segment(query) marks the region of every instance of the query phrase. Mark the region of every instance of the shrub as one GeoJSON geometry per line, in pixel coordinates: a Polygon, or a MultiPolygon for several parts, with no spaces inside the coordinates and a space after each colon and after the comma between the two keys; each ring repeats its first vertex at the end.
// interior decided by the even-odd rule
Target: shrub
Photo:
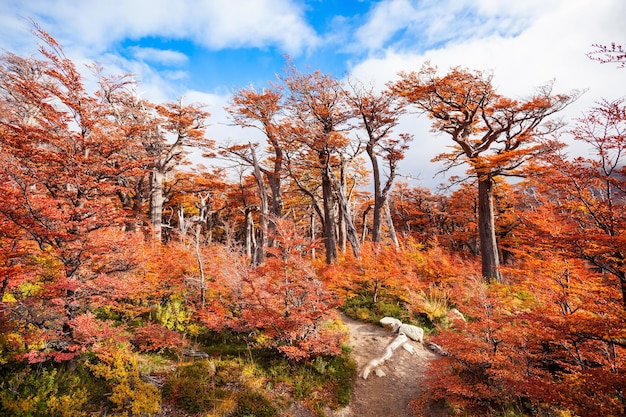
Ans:
{"type": "Polygon", "coordinates": [[[70,376],[64,373],[59,373],[57,368],[48,365],[35,367],[27,366],[12,372],[0,384],[0,415],[8,415],[18,417],[25,417],[52,416],[67,417],[82,414],[83,408],[88,399],[87,390],[80,386],[80,379],[76,376],[70,376]]]}
{"type": "Polygon", "coordinates": [[[161,398],[158,390],[153,386],[143,381],[140,377],[138,363],[135,356],[117,352],[115,352],[107,356],[103,355],[97,360],[91,363],[87,363],[87,366],[94,376],[103,380],[107,383],[111,390],[111,394],[109,400],[115,411],[122,413],[130,412],[133,415],[154,415],[159,411],[161,398]]]}
{"type": "Polygon", "coordinates": [[[199,413],[211,411],[215,414],[222,414],[233,408],[235,393],[223,388],[227,384],[238,381],[241,372],[239,364],[234,361],[221,361],[204,359],[179,366],[175,373],[166,381],[162,391],[165,400],[170,402],[181,409],[189,413],[199,413]]]}

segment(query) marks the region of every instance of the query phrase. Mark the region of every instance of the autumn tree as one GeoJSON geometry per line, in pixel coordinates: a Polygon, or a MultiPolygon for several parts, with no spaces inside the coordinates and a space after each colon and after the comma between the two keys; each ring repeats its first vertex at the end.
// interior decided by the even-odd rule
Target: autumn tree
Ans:
{"type": "Polygon", "coordinates": [[[214,142],[205,137],[206,120],[210,114],[197,105],[184,105],[182,98],[176,103],[170,103],[157,106],[156,110],[161,118],[159,125],[153,140],[147,144],[152,160],[150,182],[150,218],[156,242],[162,240],[162,228],[163,206],[165,201],[164,188],[167,177],[184,159],[190,146],[207,152],[214,147],[214,142]]]}
{"type": "Polygon", "coordinates": [[[84,312],[92,292],[92,281],[99,276],[113,276],[132,270],[136,265],[133,258],[111,248],[123,249],[133,237],[120,235],[125,219],[120,213],[117,194],[126,188],[116,180],[135,165],[127,159],[135,145],[128,142],[126,133],[108,117],[108,112],[97,98],[87,92],[80,74],[71,60],[64,55],[62,47],[43,30],[36,28],[35,33],[43,43],[40,49],[43,59],[24,58],[8,53],[3,56],[0,65],[0,100],[3,112],[0,116],[1,144],[0,184],[5,197],[0,205],[1,222],[8,225],[6,232],[15,231],[14,239],[26,240],[31,244],[32,280],[27,284],[35,289],[21,294],[24,298],[20,308],[12,311],[20,321],[41,334],[51,355],[66,359],[76,354],[77,346],[74,331],[74,320],[84,312]],[[100,260],[109,255],[109,262],[102,264],[100,260]]]}
{"type": "Polygon", "coordinates": [[[306,161],[319,172],[321,180],[322,201],[323,207],[321,215],[327,263],[334,263],[337,258],[337,236],[335,228],[337,223],[335,212],[336,196],[333,184],[337,181],[333,169],[339,165],[338,151],[346,147],[349,141],[342,131],[349,116],[345,95],[340,83],[331,76],[317,71],[310,74],[304,74],[290,64],[287,69],[287,73],[282,79],[288,90],[287,106],[293,120],[291,137],[293,141],[291,145],[291,161],[299,163],[306,161]]]}
{"type": "Polygon", "coordinates": [[[626,107],[622,98],[613,102],[603,101],[586,113],[578,121],[572,132],[575,138],[587,144],[591,151],[589,157],[580,157],[571,161],[563,156],[553,159],[553,167],[557,170],[555,185],[561,197],[561,203],[557,209],[568,222],[575,222],[568,235],[568,239],[572,253],[612,276],[616,279],[621,291],[624,308],[626,308],[626,244],[624,206],[626,199],[626,170],[624,166],[624,154],[626,150],[626,107]]]}
{"type": "Polygon", "coordinates": [[[241,253],[227,249],[217,251],[210,268],[215,279],[215,288],[207,305],[199,314],[204,323],[215,329],[228,329],[245,334],[261,346],[275,349],[290,359],[296,361],[323,356],[339,354],[344,335],[342,331],[330,325],[336,314],[337,300],[316,275],[312,265],[308,259],[312,245],[299,235],[291,220],[276,219],[275,239],[276,246],[267,250],[272,254],[263,265],[253,266],[242,260],[241,253]]]}
{"type": "Polygon", "coordinates": [[[118,197],[127,215],[126,230],[131,231],[148,224],[148,209],[150,198],[149,180],[154,154],[155,141],[158,141],[158,128],[159,118],[153,103],[139,97],[136,90],[138,85],[130,74],[116,75],[105,75],[103,67],[95,65],[91,67],[98,80],[99,89],[95,93],[102,107],[102,117],[105,117],[123,133],[127,144],[126,163],[126,170],[120,172],[116,181],[125,187],[117,190],[118,197]]]}
{"type": "Polygon", "coordinates": [[[452,214],[448,208],[448,196],[433,194],[428,188],[420,187],[409,187],[409,184],[405,182],[397,182],[390,193],[389,198],[390,213],[402,236],[406,238],[411,237],[418,241],[426,242],[434,236],[447,233],[448,232],[447,221],[448,215],[452,214]]]}
{"type": "MultiPolygon", "coordinates": [[[[250,89],[239,90],[232,98],[231,106],[227,109],[235,124],[260,130],[266,138],[268,150],[271,156],[267,161],[267,164],[258,164],[258,168],[264,175],[271,191],[270,195],[271,201],[270,207],[272,215],[278,217],[282,215],[283,207],[281,181],[284,176],[284,126],[280,118],[284,104],[282,93],[277,86],[260,92],[250,89]]],[[[245,159],[250,165],[254,165],[252,160],[247,155],[245,159]]]]}
{"type": "Polygon", "coordinates": [[[476,178],[478,189],[478,227],[484,280],[502,281],[496,237],[493,192],[494,180],[501,176],[520,176],[526,162],[544,153],[552,151],[554,146],[547,137],[560,127],[559,123],[546,121],[549,117],[561,110],[577,98],[578,93],[574,92],[568,95],[553,95],[551,83],[539,88],[536,94],[530,98],[517,100],[504,97],[496,93],[492,84],[492,75],[478,71],[471,72],[460,68],[453,68],[446,76],[438,76],[436,68],[426,65],[417,73],[401,73],[401,79],[391,85],[393,91],[433,119],[432,131],[449,135],[454,143],[454,152],[440,154],[435,161],[446,161],[445,170],[462,163],[469,164],[471,175],[476,178]]]}
{"type": "MultiPolygon", "coordinates": [[[[359,125],[365,132],[365,149],[371,163],[372,169],[374,199],[373,212],[372,241],[376,243],[381,240],[383,213],[390,219],[387,200],[397,173],[398,164],[404,157],[404,153],[408,148],[408,142],[412,141],[412,136],[407,134],[401,134],[396,137],[392,137],[393,128],[397,126],[399,119],[405,112],[404,106],[390,90],[385,90],[378,94],[374,92],[372,87],[368,89],[361,85],[354,83],[347,95],[354,112],[354,116],[359,120],[359,125]],[[382,160],[385,166],[380,166],[382,160]]],[[[396,234],[391,232],[391,239],[398,245],[396,234]]],[[[393,222],[389,226],[393,232],[393,222]]]]}

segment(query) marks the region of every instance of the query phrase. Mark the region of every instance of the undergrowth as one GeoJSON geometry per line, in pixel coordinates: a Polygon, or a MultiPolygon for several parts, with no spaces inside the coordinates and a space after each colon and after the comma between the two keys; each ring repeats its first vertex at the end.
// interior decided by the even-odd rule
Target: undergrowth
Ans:
{"type": "Polygon", "coordinates": [[[352,383],[356,373],[356,364],[349,356],[349,348],[345,347],[342,355],[331,357],[318,357],[308,362],[291,362],[274,350],[255,346],[254,341],[247,336],[228,332],[216,333],[205,331],[193,339],[195,349],[208,357],[198,358],[153,353],[139,354],[122,350],[107,358],[100,359],[89,353],[63,364],[49,362],[34,364],[15,362],[0,365],[0,416],[21,416],[26,417],[94,415],[127,416],[133,415],[154,416],[165,406],[178,412],[190,415],[242,417],[246,416],[267,417],[277,415],[295,401],[299,401],[322,417],[326,408],[335,409],[348,405],[352,383]]]}

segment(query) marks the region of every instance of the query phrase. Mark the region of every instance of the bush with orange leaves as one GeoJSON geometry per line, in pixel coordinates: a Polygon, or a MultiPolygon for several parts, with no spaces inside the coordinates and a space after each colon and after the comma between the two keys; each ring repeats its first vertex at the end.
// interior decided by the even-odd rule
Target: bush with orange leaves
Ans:
{"type": "Polygon", "coordinates": [[[247,333],[257,346],[276,349],[290,359],[298,361],[324,355],[337,355],[341,353],[341,345],[345,340],[345,332],[335,320],[337,300],[317,276],[308,258],[308,254],[312,248],[310,242],[298,235],[293,224],[285,220],[276,220],[275,247],[267,249],[268,256],[265,263],[259,266],[246,265],[241,255],[231,252],[229,257],[214,258],[220,264],[213,264],[212,271],[217,280],[209,296],[210,300],[199,314],[204,323],[215,330],[228,329],[242,333],[247,333]]]}

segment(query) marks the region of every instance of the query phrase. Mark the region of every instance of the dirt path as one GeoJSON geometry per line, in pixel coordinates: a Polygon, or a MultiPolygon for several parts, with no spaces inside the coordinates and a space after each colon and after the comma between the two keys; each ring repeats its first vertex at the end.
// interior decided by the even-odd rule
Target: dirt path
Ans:
{"type": "MultiPolygon", "coordinates": [[[[343,409],[332,413],[330,417],[397,417],[412,416],[409,403],[420,392],[421,380],[428,362],[437,356],[425,349],[421,343],[411,342],[416,351],[413,355],[401,348],[397,349],[391,359],[379,367],[387,375],[381,378],[372,372],[366,381],[359,376],[355,381],[349,406],[343,409]]],[[[350,333],[349,345],[353,348],[352,355],[356,362],[360,374],[369,361],[380,356],[388,343],[394,339],[396,335],[383,327],[357,321],[344,316],[343,321],[349,327],[350,333]]]]}

